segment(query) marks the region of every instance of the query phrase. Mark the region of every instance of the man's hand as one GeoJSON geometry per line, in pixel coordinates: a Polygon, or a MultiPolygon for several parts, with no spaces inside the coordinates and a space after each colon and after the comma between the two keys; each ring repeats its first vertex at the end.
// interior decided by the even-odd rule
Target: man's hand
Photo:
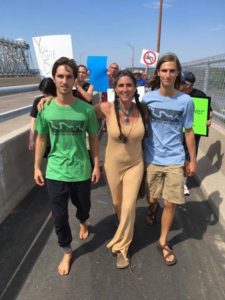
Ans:
{"type": "Polygon", "coordinates": [[[35,169],[34,174],[34,179],[37,185],[42,186],[44,186],[45,183],[43,175],[40,169],[36,168],[38,169],[35,169]]]}
{"type": "Polygon", "coordinates": [[[98,182],[100,178],[100,168],[98,167],[94,167],[92,174],[91,180],[93,184],[94,182],[94,184],[98,183],[98,182]]]}
{"type": "Polygon", "coordinates": [[[187,177],[193,176],[196,170],[196,162],[192,162],[186,161],[184,165],[184,176],[187,177]]]}
{"type": "Polygon", "coordinates": [[[207,127],[210,127],[212,123],[212,120],[210,118],[209,121],[208,119],[206,123],[207,127]]]}
{"type": "Polygon", "coordinates": [[[35,149],[35,142],[33,141],[29,141],[28,148],[30,151],[34,151],[35,149]]]}

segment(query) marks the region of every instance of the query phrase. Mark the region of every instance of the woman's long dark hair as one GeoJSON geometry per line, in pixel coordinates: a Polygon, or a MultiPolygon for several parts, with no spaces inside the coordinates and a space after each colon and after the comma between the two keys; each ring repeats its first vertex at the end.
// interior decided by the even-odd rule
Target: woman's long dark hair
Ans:
{"type": "Polygon", "coordinates": [[[173,62],[173,60],[176,64],[178,75],[174,84],[175,89],[179,90],[181,81],[181,72],[182,68],[180,62],[178,58],[175,54],[171,53],[167,53],[167,54],[162,55],[159,59],[153,76],[151,77],[150,82],[150,86],[151,90],[159,89],[160,87],[160,79],[158,75],[158,71],[159,71],[162,64],[166,62],[173,62]]]}
{"type": "Polygon", "coordinates": [[[43,79],[42,79],[39,85],[39,89],[42,93],[47,95],[51,95],[55,97],[56,95],[56,87],[54,82],[52,78],[48,77],[47,77],[43,79]]]}
{"type": "MultiPolygon", "coordinates": [[[[122,128],[120,120],[119,113],[120,103],[119,98],[116,92],[115,93],[115,103],[114,101],[115,112],[120,133],[119,138],[123,143],[126,143],[128,138],[122,131],[122,128]]],[[[144,127],[145,132],[145,136],[147,136],[147,124],[146,119],[147,110],[143,108],[145,107],[140,103],[139,99],[139,95],[137,91],[137,89],[134,95],[136,105],[139,112],[141,116],[144,127]]],[[[114,87],[115,88],[120,78],[126,76],[130,78],[133,82],[136,87],[136,79],[133,74],[130,70],[125,69],[118,72],[115,78],[114,87]]]]}

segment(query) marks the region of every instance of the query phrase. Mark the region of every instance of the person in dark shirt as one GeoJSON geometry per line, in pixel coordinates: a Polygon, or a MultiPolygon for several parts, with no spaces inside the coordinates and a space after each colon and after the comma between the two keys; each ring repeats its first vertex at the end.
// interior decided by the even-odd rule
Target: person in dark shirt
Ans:
{"type": "Polygon", "coordinates": [[[86,81],[88,76],[88,70],[86,66],[84,65],[78,65],[78,76],[76,80],[75,81],[75,90],[73,90],[73,96],[85,101],[88,103],[92,104],[93,95],[94,89],[93,85],[86,81]]]}
{"type": "MultiPolygon", "coordinates": [[[[207,95],[202,91],[198,89],[194,88],[194,84],[196,80],[196,79],[195,75],[191,72],[187,71],[184,71],[181,75],[181,85],[180,90],[185,93],[191,96],[191,97],[200,98],[207,98],[207,95]]],[[[196,134],[195,133],[196,152],[196,156],[197,156],[200,140],[201,136],[196,134]]],[[[190,160],[189,155],[185,141],[185,138],[184,141],[184,147],[185,151],[186,161],[188,161],[190,160]]],[[[207,122],[207,126],[210,127],[211,125],[211,120],[213,112],[210,104],[209,108],[210,112],[210,118],[207,122]]],[[[186,183],[185,182],[184,189],[184,194],[186,195],[190,195],[190,193],[186,183]]]]}
{"type": "MultiPolygon", "coordinates": [[[[35,99],[32,106],[30,114],[31,120],[30,125],[29,144],[28,146],[29,150],[33,151],[35,147],[35,140],[36,136],[34,128],[35,128],[35,124],[38,113],[38,109],[37,108],[38,104],[42,98],[49,96],[51,96],[55,97],[56,95],[56,87],[54,82],[52,78],[48,77],[47,77],[43,79],[42,79],[39,85],[39,90],[41,91],[42,95],[36,98],[35,99]]],[[[45,157],[47,156],[45,155],[44,155],[45,157]]]]}

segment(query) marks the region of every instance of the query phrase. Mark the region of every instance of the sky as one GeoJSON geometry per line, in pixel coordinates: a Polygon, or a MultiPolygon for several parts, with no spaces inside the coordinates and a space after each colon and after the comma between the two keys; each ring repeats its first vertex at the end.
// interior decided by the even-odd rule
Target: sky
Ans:
{"type": "MultiPolygon", "coordinates": [[[[71,34],[74,58],[79,63],[86,64],[87,56],[107,56],[107,63],[117,62],[121,68],[130,67],[132,63],[132,46],[134,50],[134,61],[136,67],[141,67],[140,61],[142,50],[147,49],[156,52],[159,10],[159,1],[143,0],[84,0],[80,1],[74,0],[0,0],[0,37],[12,40],[23,38],[30,46],[33,66],[37,67],[33,44],[32,37],[50,35],[71,34]]],[[[225,53],[225,0],[208,1],[204,0],[163,0],[163,8],[160,53],[172,52],[176,53],[182,63],[225,53]]]]}

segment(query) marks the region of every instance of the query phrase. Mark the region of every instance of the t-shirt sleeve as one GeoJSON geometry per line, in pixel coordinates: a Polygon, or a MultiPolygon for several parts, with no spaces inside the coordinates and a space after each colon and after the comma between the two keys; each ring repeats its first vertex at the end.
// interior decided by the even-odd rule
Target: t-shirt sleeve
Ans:
{"type": "Polygon", "coordinates": [[[43,111],[38,113],[37,118],[35,124],[35,131],[36,131],[40,134],[44,135],[48,135],[49,133],[49,128],[47,123],[44,117],[44,115],[43,111]]]}
{"type": "Polygon", "coordinates": [[[93,107],[91,105],[89,112],[88,110],[88,115],[87,130],[88,134],[93,135],[97,133],[99,127],[95,111],[93,107]]]}
{"type": "Polygon", "coordinates": [[[141,101],[142,103],[147,104],[147,99],[146,94],[148,93],[145,93],[142,98],[141,101]]]}
{"type": "Polygon", "coordinates": [[[188,97],[185,107],[183,117],[183,127],[187,129],[192,128],[193,124],[194,112],[194,105],[193,101],[191,97],[188,97]]]}

